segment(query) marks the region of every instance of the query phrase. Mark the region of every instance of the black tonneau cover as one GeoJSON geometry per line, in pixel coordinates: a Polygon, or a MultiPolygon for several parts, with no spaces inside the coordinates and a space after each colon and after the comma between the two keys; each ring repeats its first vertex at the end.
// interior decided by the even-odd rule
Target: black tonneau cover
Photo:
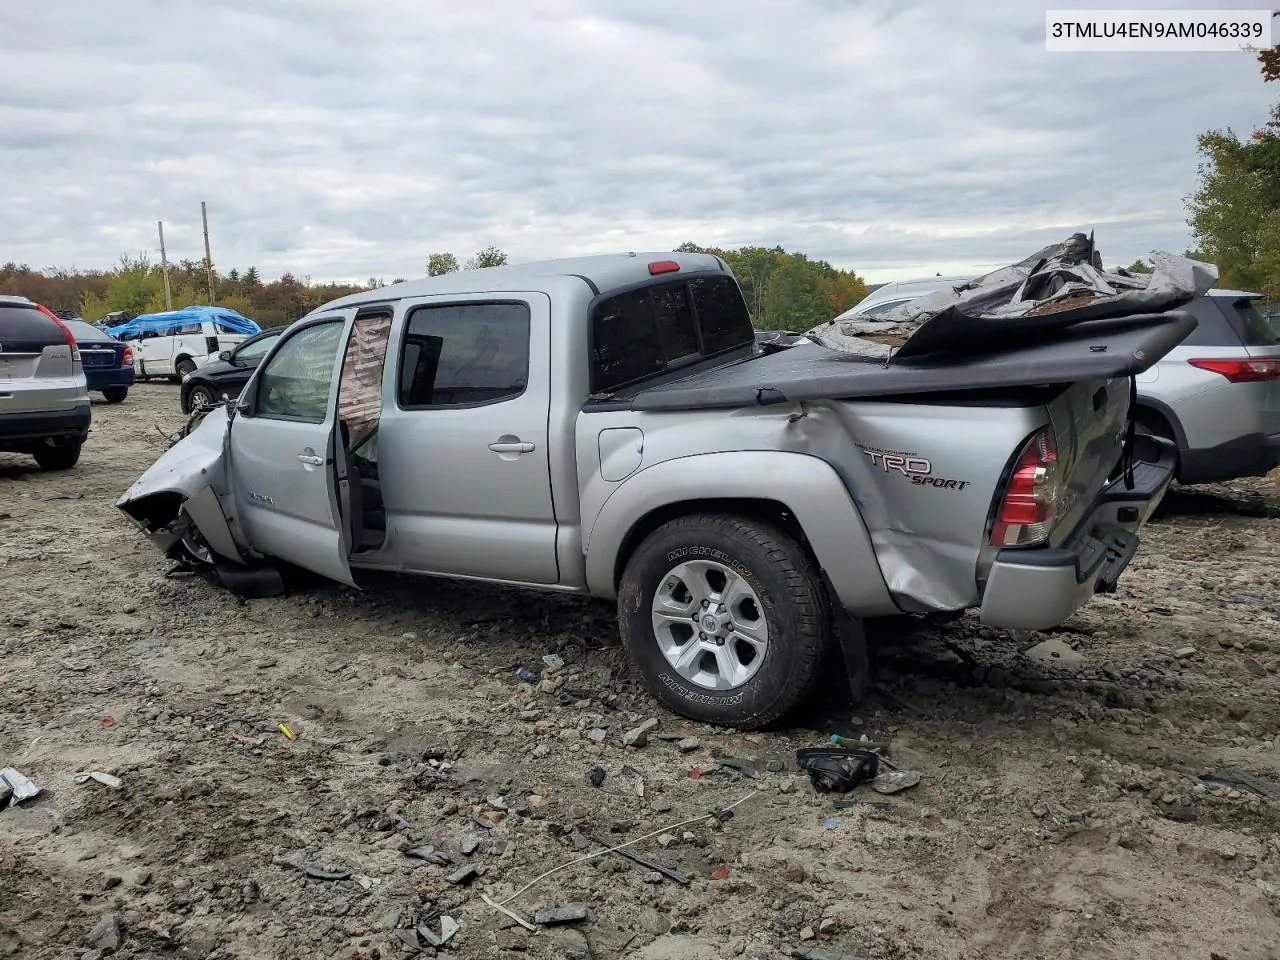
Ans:
{"type": "Polygon", "coordinates": [[[945,358],[896,358],[893,363],[804,344],[642,390],[630,396],[614,396],[604,401],[610,409],[657,410],[727,408],[823,399],[860,399],[1037,386],[1133,376],[1148,369],[1192,332],[1197,321],[1186,311],[1173,310],[1077,323],[1048,335],[1042,330],[1027,333],[1036,339],[1020,342],[1010,337],[1003,349],[994,349],[988,341],[979,352],[954,351],[945,358]]]}

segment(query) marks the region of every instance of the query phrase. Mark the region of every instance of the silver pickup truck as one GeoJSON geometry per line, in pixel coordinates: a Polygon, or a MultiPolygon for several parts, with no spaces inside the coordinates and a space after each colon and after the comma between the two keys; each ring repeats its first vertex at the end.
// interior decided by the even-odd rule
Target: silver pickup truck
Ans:
{"type": "Polygon", "coordinates": [[[649,688],[674,711],[697,720],[749,729],[774,721],[803,699],[842,648],[854,679],[864,670],[859,624],[866,617],[979,608],[984,623],[1033,630],[1059,624],[1097,591],[1111,590],[1136,549],[1138,531],[1171,482],[1172,455],[1156,440],[1144,454],[1128,427],[1132,379],[1189,334],[1196,321],[1178,312],[1085,324],[993,353],[893,365],[857,360],[813,344],[761,354],[739,287],[723,260],[711,255],[631,253],[483,269],[399,284],[345,297],[310,313],[281,336],[237,401],[216,408],[133,484],[118,504],[168,555],[226,570],[284,561],[348,584],[357,570],[393,571],[616,598],[622,639],[649,688]]]}

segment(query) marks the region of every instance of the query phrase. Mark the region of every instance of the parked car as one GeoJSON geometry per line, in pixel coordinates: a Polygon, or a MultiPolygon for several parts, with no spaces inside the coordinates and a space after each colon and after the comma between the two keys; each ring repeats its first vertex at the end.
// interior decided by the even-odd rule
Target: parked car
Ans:
{"type": "Polygon", "coordinates": [[[191,306],[178,310],[138,316],[122,324],[108,328],[108,332],[115,338],[128,343],[133,347],[137,378],[165,377],[177,382],[196,370],[198,358],[232,348],[248,337],[261,331],[257,324],[231,309],[203,306],[191,306]]]}
{"type": "Polygon", "coordinates": [[[260,362],[286,328],[286,326],[271,328],[245,340],[230,350],[222,350],[215,359],[201,364],[183,380],[180,397],[181,408],[184,413],[190,413],[198,406],[212,406],[220,400],[238,397],[260,362]]]}
{"type": "Polygon", "coordinates": [[[119,403],[126,399],[128,391],[135,381],[135,371],[132,347],[112,337],[108,334],[78,319],[64,319],[64,323],[71,332],[79,347],[88,390],[100,391],[109,403],[119,403]]]}
{"type": "Polygon", "coordinates": [[[470,271],[388,286],[336,300],[303,317],[278,338],[236,403],[217,407],[134,483],[117,503],[163,551],[229,572],[227,582],[270,557],[352,585],[357,569],[441,576],[616,599],[624,644],[651,691],[679,714],[750,729],[772,722],[809,695],[837,635],[855,674],[861,617],[977,608],[988,625],[1037,630],[1060,624],[1095,592],[1111,590],[1137,548],[1136,532],[1157,505],[1172,477],[1172,450],[1155,439],[1137,464],[1127,447],[1131,373],[1155,361],[1194,325],[1176,311],[1136,323],[1105,323],[1088,334],[927,366],[856,362],[814,345],[760,353],[741,291],[724,261],[712,255],[664,253],[590,257],[470,271]],[[1124,462],[1133,485],[1109,479],[1124,462]]]}
{"type": "MultiPolygon", "coordinates": [[[[1280,465],[1280,333],[1263,311],[1261,294],[1213,288],[1184,308],[1199,321],[1191,335],[1152,367],[1137,376],[1139,430],[1175,441],[1178,449],[1176,480],[1185,484],[1218,482],[1240,477],[1261,476],[1280,465]]],[[[838,318],[871,317],[955,283],[968,282],[971,277],[937,277],[892,284],[897,290],[870,304],[871,296],[838,318]]]]}
{"type": "Polygon", "coordinates": [[[42,468],[53,470],[68,469],[76,464],[91,425],[91,408],[79,348],[67,324],[43,306],[24,297],[0,296],[0,451],[32,455],[42,468]]]}
{"type": "Polygon", "coordinates": [[[940,276],[889,282],[872,291],[862,300],[836,318],[837,322],[863,316],[872,317],[879,315],[952,283],[967,281],[972,278],[965,276],[940,276]]]}

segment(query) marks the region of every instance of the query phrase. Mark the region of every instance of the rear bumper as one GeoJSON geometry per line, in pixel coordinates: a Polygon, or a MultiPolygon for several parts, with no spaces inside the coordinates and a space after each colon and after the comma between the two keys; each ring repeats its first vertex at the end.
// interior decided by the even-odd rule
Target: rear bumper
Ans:
{"type": "Polygon", "coordinates": [[[1280,465],[1280,434],[1267,434],[1257,433],[1243,436],[1211,448],[1182,450],[1177,478],[1179,482],[1188,484],[1218,482],[1240,477],[1263,476],[1280,465]]]}
{"type": "Polygon", "coordinates": [[[88,435],[91,422],[91,406],[86,402],[64,411],[0,414],[0,449],[12,452],[26,452],[30,445],[46,439],[78,439],[83,441],[88,435]]]}
{"type": "Polygon", "coordinates": [[[1173,479],[1177,457],[1176,448],[1169,441],[1160,441],[1159,459],[1135,464],[1133,490],[1126,489],[1123,478],[1115,480],[1102,491],[1092,514],[1061,547],[1000,550],[991,566],[982,596],[981,620],[991,626],[1011,629],[1042,630],[1061,624],[1096,593],[1114,591],[1118,580],[1136,552],[1139,542],[1137,532],[1158,506],[1173,479]]]}
{"type": "Polygon", "coordinates": [[[116,387],[129,387],[135,383],[135,369],[131,366],[118,368],[102,369],[85,369],[88,390],[101,390],[116,387]]]}

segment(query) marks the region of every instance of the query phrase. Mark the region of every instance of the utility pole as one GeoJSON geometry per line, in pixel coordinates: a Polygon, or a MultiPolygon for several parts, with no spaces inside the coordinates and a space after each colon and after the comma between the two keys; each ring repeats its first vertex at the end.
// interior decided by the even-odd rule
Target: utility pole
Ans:
{"type": "Polygon", "coordinates": [[[206,202],[202,201],[201,203],[205,250],[206,254],[206,267],[209,304],[213,305],[215,301],[214,284],[208,227],[206,202]]]}
{"type": "Polygon", "coordinates": [[[169,277],[169,269],[163,231],[163,221],[158,221],[159,238],[165,298],[165,307],[166,311],[172,311],[171,291],[169,277]]]}

